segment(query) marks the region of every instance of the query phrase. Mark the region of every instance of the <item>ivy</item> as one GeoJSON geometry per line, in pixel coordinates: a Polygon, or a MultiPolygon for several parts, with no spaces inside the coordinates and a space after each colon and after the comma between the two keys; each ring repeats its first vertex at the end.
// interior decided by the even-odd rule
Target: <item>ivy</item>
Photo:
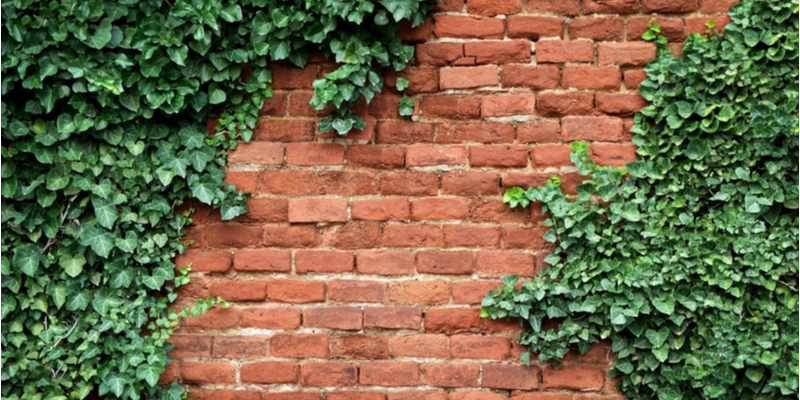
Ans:
{"type": "Polygon", "coordinates": [[[403,19],[417,26],[435,3],[431,0],[385,0],[311,1],[243,0],[239,1],[183,0],[62,1],[4,0],[2,4],[2,167],[2,368],[2,398],[49,399],[84,398],[90,394],[122,398],[179,398],[186,394],[181,386],[158,387],[157,382],[170,360],[168,339],[180,317],[196,316],[215,305],[227,306],[222,299],[199,300],[193,307],[175,310],[176,289],[188,282],[188,266],[175,266],[173,259],[187,247],[180,240],[191,220],[183,204],[192,199],[220,209],[225,220],[245,213],[247,196],[224,182],[227,151],[251,137],[264,101],[273,94],[267,61],[285,59],[302,68],[315,50],[343,64],[314,83],[313,106],[319,110],[332,103],[336,110],[320,124],[320,132],[334,128],[341,136],[365,123],[349,110],[363,97],[368,101],[382,88],[381,67],[404,68],[414,49],[401,44],[397,31],[403,19]],[[218,118],[212,136],[206,129],[206,120],[218,118]]]}
{"type": "Polygon", "coordinates": [[[527,328],[517,340],[530,349],[521,358],[528,363],[532,355],[555,364],[573,347],[583,353],[600,340],[608,340],[616,356],[611,372],[623,394],[634,399],[796,399],[798,395],[798,99],[798,1],[745,0],[730,11],[731,22],[720,35],[706,39],[695,34],[686,41],[681,59],[672,58],[654,25],[645,38],[658,42],[658,58],[646,67],[648,77],[639,90],[650,103],[635,117],[634,142],[639,146],[637,160],[623,168],[594,166],[585,143],[573,143],[572,160],[587,180],[577,187],[577,197],[563,194],[557,177],[538,189],[509,188],[504,199],[512,207],[541,202],[550,230],[544,238],[556,244],[543,275],[516,287],[518,277],[506,277],[502,286],[485,297],[483,317],[519,319],[527,328]],[[557,329],[547,328],[543,320],[557,320],[557,329]]]}

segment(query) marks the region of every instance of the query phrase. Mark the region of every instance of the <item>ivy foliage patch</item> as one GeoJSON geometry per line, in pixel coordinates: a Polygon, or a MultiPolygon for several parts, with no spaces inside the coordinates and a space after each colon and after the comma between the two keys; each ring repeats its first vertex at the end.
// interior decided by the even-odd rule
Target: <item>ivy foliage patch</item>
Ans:
{"type": "Polygon", "coordinates": [[[507,277],[503,286],[485,297],[483,317],[519,319],[527,328],[518,339],[531,350],[521,356],[527,363],[535,353],[539,360],[557,363],[573,347],[584,353],[599,340],[608,340],[616,356],[611,373],[624,395],[634,399],[797,399],[798,388],[798,1],[745,0],[730,11],[732,21],[721,35],[706,39],[694,34],[685,44],[683,57],[675,60],[659,41],[658,59],[646,67],[648,77],[639,90],[651,104],[636,115],[633,140],[639,147],[637,160],[625,168],[597,167],[588,156],[587,144],[573,143],[573,161],[587,180],[577,187],[578,197],[563,194],[556,178],[539,188],[507,190],[504,199],[512,208],[539,201],[549,216],[546,239],[557,244],[542,275],[515,288],[517,277],[507,277]],[[543,328],[544,319],[558,320],[558,329],[543,328]]]}
{"type": "Polygon", "coordinates": [[[419,24],[435,3],[431,0],[337,1],[215,0],[66,0],[62,1],[2,0],[2,8],[2,308],[2,397],[10,399],[81,399],[93,392],[108,398],[180,398],[185,390],[177,384],[162,388],[156,383],[170,360],[166,341],[180,316],[195,315],[224,300],[206,299],[177,313],[168,307],[177,297],[175,289],[189,281],[184,267],[177,273],[172,259],[186,248],[179,240],[191,218],[176,211],[189,198],[221,209],[223,220],[244,214],[246,196],[225,183],[224,160],[239,139],[249,140],[263,102],[272,95],[267,61],[287,59],[301,67],[317,49],[343,65],[316,82],[312,104],[319,110],[332,103],[336,111],[322,124],[343,134],[364,124],[348,110],[362,96],[368,100],[384,86],[378,70],[387,65],[401,70],[414,51],[395,35],[403,19],[419,24]],[[217,117],[216,135],[208,136],[206,120],[217,117]]]}

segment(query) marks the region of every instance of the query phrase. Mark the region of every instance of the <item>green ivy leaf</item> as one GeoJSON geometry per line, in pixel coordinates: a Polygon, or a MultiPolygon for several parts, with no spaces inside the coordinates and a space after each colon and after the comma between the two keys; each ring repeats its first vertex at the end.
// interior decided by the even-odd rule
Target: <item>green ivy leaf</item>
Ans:
{"type": "Polygon", "coordinates": [[[76,277],[83,271],[83,267],[86,263],[86,260],[83,254],[79,253],[74,255],[68,254],[62,255],[59,261],[59,265],[63,268],[66,274],[71,277],[76,277]]]}
{"type": "Polygon", "coordinates": [[[19,270],[30,277],[34,276],[38,270],[40,264],[41,250],[38,246],[31,244],[27,245],[24,245],[14,248],[12,262],[13,267],[19,270]]]}

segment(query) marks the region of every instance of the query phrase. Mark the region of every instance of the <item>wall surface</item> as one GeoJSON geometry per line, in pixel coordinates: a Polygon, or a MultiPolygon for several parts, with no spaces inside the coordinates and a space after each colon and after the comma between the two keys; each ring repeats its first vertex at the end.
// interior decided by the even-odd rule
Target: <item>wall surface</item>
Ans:
{"type": "Polygon", "coordinates": [[[312,81],[336,67],[319,55],[304,70],[273,63],[275,96],[265,105],[254,140],[229,155],[228,181],[254,194],[247,216],[223,224],[215,212],[200,207],[188,236],[196,241],[177,264],[193,263],[192,283],[181,290],[181,304],[205,296],[222,296],[232,305],[186,321],[171,341],[176,345],[163,382],[177,381],[190,386],[196,399],[331,400],[466,400],[470,399],[583,400],[621,400],[607,374],[612,355],[606,342],[583,356],[570,354],[561,370],[541,365],[523,366],[518,360],[518,324],[480,319],[479,303],[506,273],[531,277],[539,271],[550,246],[542,238],[541,211],[536,208],[510,210],[501,201],[505,187],[541,185],[552,175],[560,175],[569,191],[581,180],[569,161],[569,143],[578,140],[591,141],[591,154],[601,164],[621,166],[635,158],[630,136],[631,116],[647,103],[635,92],[644,75],[641,68],[656,55],[653,45],[638,39],[652,18],[658,22],[677,53],[687,34],[706,31],[704,22],[712,18],[721,29],[733,0],[468,0],[446,0],[423,26],[403,32],[407,42],[416,44],[416,60],[407,72],[386,74],[388,89],[359,111],[369,121],[365,130],[341,139],[313,133],[320,114],[309,107],[312,81]],[[397,113],[400,97],[392,88],[398,75],[408,78],[418,101],[413,122],[397,113]]]}

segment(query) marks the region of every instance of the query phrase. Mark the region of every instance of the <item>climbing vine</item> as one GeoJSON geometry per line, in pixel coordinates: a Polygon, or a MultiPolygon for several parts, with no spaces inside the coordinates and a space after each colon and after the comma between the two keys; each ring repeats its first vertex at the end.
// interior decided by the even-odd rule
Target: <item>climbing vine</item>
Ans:
{"type": "Polygon", "coordinates": [[[177,296],[175,289],[188,282],[188,266],[175,266],[172,259],[187,248],[180,240],[192,219],[178,209],[189,198],[220,208],[224,220],[244,214],[246,196],[223,182],[225,157],[240,139],[249,141],[264,100],[272,96],[268,60],[287,60],[302,68],[314,50],[342,65],[314,82],[313,106],[319,110],[332,103],[335,111],[320,123],[320,131],[336,130],[341,135],[365,125],[349,108],[364,97],[368,102],[383,86],[380,68],[402,69],[413,54],[413,47],[402,45],[397,33],[403,19],[417,26],[434,4],[433,0],[335,1],[213,0],[67,0],[63,1],[3,0],[2,5],[2,321],[2,398],[49,399],[84,398],[91,393],[116,398],[180,398],[185,390],[176,384],[163,388],[156,383],[170,361],[168,339],[180,316],[196,315],[225,302],[220,299],[199,300],[192,308],[176,311],[169,307],[177,296]],[[206,119],[218,119],[212,136],[206,129],[206,119]]]}
{"type": "Polygon", "coordinates": [[[517,277],[507,277],[502,287],[486,296],[482,316],[494,318],[515,317],[527,326],[518,341],[530,349],[521,356],[526,363],[536,353],[539,361],[557,362],[573,347],[584,353],[599,340],[609,340],[616,355],[611,372],[623,394],[634,399],[689,399],[798,398],[798,54],[798,1],[745,0],[730,11],[731,22],[720,35],[706,39],[695,34],[686,41],[682,58],[671,57],[655,25],[644,38],[658,42],[658,58],[646,67],[648,78],[638,89],[650,103],[635,118],[633,142],[639,146],[637,160],[625,168],[599,167],[588,157],[588,144],[574,142],[572,158],[580,173],[589,178],[577,187],[577,197],[563,194],[557,178],[538,188],[507,190],[504,200],[513,208],[540,201],[551,228],[544,238],[557,244],[542,275],[515,288],[517,277]],[[542,325],[545,319],[556,319],[557,330],[542,325]]]}

